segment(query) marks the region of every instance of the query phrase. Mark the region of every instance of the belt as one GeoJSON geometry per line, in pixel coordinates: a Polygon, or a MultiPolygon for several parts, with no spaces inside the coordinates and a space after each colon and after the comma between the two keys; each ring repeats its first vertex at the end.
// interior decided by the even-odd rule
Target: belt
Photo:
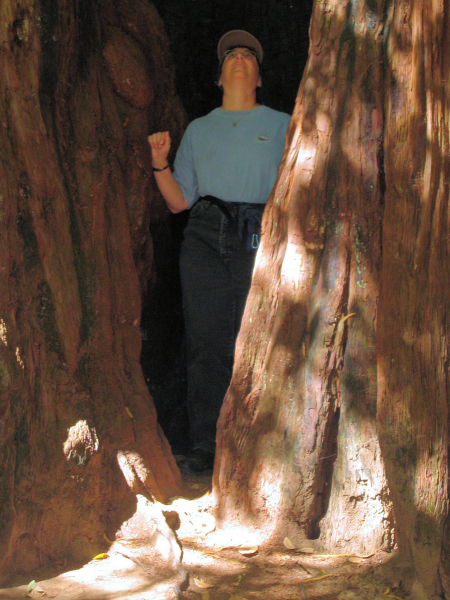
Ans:
{"type": "Polygon", "coordinates": [[[247,251],[253,251],[257,249],[259,245],[262,215],[266,204],[256,203],[227,202],[212,196],[200,197],[199,201],[206,201],[216,205],[236,229],[238,235],[245,247],[247,251]]]}
{"type": "Polygon", "coordinates": [[[225,215],[227,217],[232,220],[237,216],[240,207],[246,207],[259,208],[263,212],[266,205],[262,203],[244,203],[240,202],[224,201],[220,199],[213,196],[207,195],[209,196],[200,197],[199,201],[205,200],[210,202],[211,204],[215,204],[225,215]]]}
{"type": "Polygon", "coordinates": [[[238,210],[238,203],[234,202],[226,202],[220,199],[213,196],[208,195],[199,199],[201,201],[207,201],[217,206],[222,212],[229,220],[233,220],[236,218],[238,210]]]}

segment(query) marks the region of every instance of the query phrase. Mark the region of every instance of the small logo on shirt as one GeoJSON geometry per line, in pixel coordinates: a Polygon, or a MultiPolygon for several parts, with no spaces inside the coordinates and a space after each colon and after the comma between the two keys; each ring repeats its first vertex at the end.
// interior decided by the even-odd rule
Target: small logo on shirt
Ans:
{"type": "Polygon", "coordinates": [[[257,138],[258,141],[261,142],[269,142],[271,139],[271,137],[266,135],[258,135],[257,138]]]}

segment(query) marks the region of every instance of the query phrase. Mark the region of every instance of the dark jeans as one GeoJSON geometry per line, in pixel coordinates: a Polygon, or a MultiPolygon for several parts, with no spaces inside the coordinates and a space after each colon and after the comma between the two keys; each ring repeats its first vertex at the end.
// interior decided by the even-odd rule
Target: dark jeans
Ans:
{"type": "Polygon", "coordinates": [[[218,206],[201,199],[192,207],[181,248],[180,265],[187,348],[188,410],[191,440],[194,449],[199,448],[215,452],[216,424],[222,403],[231,378],[234,355],[235,343],[250,286],[255,253],[246,251],[237,234],[236,228],[218,206]]]}

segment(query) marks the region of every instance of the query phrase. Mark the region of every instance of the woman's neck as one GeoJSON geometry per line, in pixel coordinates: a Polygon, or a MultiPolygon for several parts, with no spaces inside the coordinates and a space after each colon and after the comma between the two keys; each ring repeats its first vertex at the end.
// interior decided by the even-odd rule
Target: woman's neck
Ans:
{"type": "Polygon", "coordinates": [[[245,94],[236,94],[238,93],[229,94],[225,93],[224,91],[221,108],[225,110],[235,111],[239,111],[250,110],[259,106],[256,102],[256,94],[254,93],[249,95],[245,94]]]}

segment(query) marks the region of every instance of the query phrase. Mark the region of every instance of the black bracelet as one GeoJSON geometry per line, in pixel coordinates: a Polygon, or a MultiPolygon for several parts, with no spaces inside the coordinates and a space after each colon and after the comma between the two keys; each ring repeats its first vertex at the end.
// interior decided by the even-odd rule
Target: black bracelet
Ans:
{"type": "Polygon", "coordinates": [[[156,172],[161,172],[169,168],[169,164],[166,165],[166,166],[162,168],[158,168],[152,167],[153,171],[156,172]]]}

